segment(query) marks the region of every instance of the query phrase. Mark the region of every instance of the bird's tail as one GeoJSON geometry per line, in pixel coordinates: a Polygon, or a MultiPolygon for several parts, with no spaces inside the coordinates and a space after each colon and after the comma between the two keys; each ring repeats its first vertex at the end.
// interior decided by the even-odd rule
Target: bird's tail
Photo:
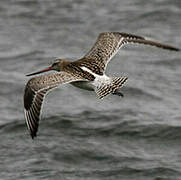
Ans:
{"type": "Polygon", "coordinates": [[[129,78],[125,77],[113,77],[110,82],[111,83],[102,83],[100,86],[96,87],[95,91],[99,98],[101,99],[110,94],[114,94],[126,81],[129,78]]]}

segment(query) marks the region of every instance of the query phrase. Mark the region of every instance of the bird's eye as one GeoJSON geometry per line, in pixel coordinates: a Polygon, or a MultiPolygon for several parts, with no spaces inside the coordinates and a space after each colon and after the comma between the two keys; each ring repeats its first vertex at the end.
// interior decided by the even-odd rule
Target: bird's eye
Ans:
{"type": "Polygon", "coordinates": [[[55,66],[59,63],[56,62],[51,65],[54,66],[55,66]]]}

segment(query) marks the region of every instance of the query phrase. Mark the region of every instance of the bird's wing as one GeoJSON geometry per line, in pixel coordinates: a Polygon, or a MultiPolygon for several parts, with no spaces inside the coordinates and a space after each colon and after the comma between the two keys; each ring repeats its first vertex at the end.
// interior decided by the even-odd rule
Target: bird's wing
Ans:
{"type": "Polygon", "coordinates": [[[30,132],[32,139],[35,137],[38,129],[39,122],[41,111],[42,104],[45,96],[49,91],[57,87],[62,84],[68,83],[76,81],[86,81],[86,80],[73,74],[72,74],[65,72],[59,72],[61,73],[49,74],[35,77],[29,80],[25,87],[24,96],[24,106],[26,123],[30,132]]]}
{"type": "Polygon", "coordinates": [[[105,69],[107,64],[111,59],[118,51],[124,44],[131,43],[135,43],[148,45],[155,46],[159,48],[167,49],[168,50],[179,51],[179,49],[175,47],[168,45],[164,44],[149,40],[143,37],[131,34],[116,32],[104,32],[106,33],[102,33],[98,36],[97,40],[90,51],[85,55],[85,58],[90,59],[94,59],[102,70],[103,72],[105,69]]]}

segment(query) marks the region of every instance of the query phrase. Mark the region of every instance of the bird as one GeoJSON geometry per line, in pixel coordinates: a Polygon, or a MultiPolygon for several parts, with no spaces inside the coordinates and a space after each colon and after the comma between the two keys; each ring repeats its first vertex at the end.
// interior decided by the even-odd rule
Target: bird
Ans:
{"type": "Polygon", "coordinates": [[[173,46],[151,40],[144,37],[132,34],[121,32],[103,32],[99,34],[99,35],[95,43],[85,56],[75,61],[69,61],[65,59],[61,59],[59,58],[54,61],[52,65],[40,71],[28,74],[25,76],[33,76],[27,83],[25,87],[24,94],[24,106],[25,118],[28,129],[30,133],[31,138],[34,139],[37,135],[41,112],[43,102],[46,95],[52,90],[60,86],[60,85],[69,83],[74,86],[85,90],[94,91],[100,99],[102,99],[110,94],[124,97],[120,89],[126,81],[127,81],[128,77],[110,77],[105,74],[106,67],[110,61],[123,45],[133,43],[153,46],[164,49],[173,51],[177,51],[181,50],[173,46]],[[48,71],[54,71],[57,73],[50,73],[37,76],[34,76],[48,71]]]}

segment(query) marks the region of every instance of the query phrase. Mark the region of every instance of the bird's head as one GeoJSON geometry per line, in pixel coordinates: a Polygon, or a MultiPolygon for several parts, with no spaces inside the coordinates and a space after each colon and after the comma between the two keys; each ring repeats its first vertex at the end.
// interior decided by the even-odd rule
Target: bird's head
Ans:
{"type": "Polygon", "coordinates": [[[52,65],[42,70],[29,74],[25,75],[28,76],[30,76],[39,74],[45,72],[53,70],[58,71],[58,72],[62,70],[64,62],[66,61],[62,59],[56,59],[52,64],[52,65]]]}

